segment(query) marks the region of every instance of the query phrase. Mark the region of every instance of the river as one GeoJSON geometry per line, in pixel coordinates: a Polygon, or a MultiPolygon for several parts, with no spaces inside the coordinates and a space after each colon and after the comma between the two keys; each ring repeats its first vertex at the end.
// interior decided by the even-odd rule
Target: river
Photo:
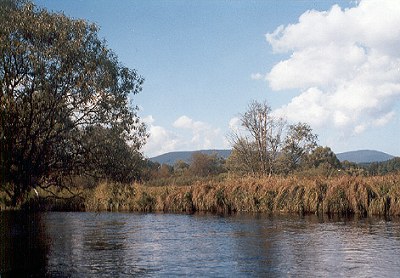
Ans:
{"type": "Polygon", "coordinates": [[[237,214],[233,215],[193,214],[87,213],[69,212],[53,212],[30,214],[15,212],[0,212],[0,277],[167,277],[183,276],[196,277],[328,277],[394,277],[400,273],[400,223],[398,219],[386,220],[379,218],[320,218],[314,215],[301,217],[296,215],[237,214]]]}

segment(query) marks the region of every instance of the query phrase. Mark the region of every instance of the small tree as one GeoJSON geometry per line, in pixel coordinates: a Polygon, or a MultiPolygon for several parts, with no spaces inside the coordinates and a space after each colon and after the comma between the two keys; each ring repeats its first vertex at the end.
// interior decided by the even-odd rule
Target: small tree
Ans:
{"type": "Polygon", "coordinates": [[[342,165],[334,152],[328,147],[319,146],[313,150],[312,153],[307,156],[304,163],[304,168],[307,170],[315,170],[319,174],[327,176],[331,176],[338,172],[342,169],[342,165]]]}
{"type": "Polygon", "coordinates": [[[188,170],[190,165],[184,161],[183,160],[179,160],[177,161],[176,161],[173,167],[174,171],[174,174],[181,175],[185,174],[188,170]]]}
{"type": "Polygon", "coordinates": [[[233,146],[234,154],[239,161],[237,163],[247,165],[247,168],[251,169],[251,173],[266,174],[272,174],[275,170],[275,165],[282,143],[282,136],[286,122],[281,118],[273,117],[271,108],[266,102],[262,103],[253,100],[248,107],[247,111],[240,116],[241,125],[244,129],[244,133],[234,132],[231,136],[231,142],[233,146]]]}
{"type": "Polygon", "coordinates": [[[158,171],[157,177],[160,178],[168,178],[172,176],[173,174],[173,167],[170,165],[162,163],[158,171]]]}
{"type": "Polygon", "coordinates": [[[189,169],[190,171],[193,175],[198,176],[204,177],[217,174],[222,172],[222,159],[218,158],[217,154],[208,155],[200,152],[196,152],[192,154],[192,156],[191,161],[189,169]]]}
{"type": "Polygon", "coordinates": [[[290,172],[295,170],[299,167],[301,163],[306,162],[306,158],[317,146],[317,140],[318,136],[312,132],[311,127],[307,124],[303,123],[299,123],[294,125],[290,125],[285,139],[284,141],[283,154],[287,163],[287,171],[290,172]]]}
{"type": "Polygon", "coordinates": [[[226,162],[227,169],[232,172],[239,174],[249,174],[254,175],[258,174],[262,172],[261,168],[261,164],[258,159],[257,149],[255,144],[246,140],[245,141],[243,138],[238,140],[233,147],[232,151],[226,162]]]}

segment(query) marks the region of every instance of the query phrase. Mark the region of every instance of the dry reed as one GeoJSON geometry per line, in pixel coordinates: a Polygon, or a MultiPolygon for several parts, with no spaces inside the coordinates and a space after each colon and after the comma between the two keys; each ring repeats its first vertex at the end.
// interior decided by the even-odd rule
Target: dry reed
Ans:
{"type": "Polygon", "coordinates": [[[255,178],[251,177],[228,177],[222,181],[199,181],[187,186],[147,186],[140,184],[126,185],[107,183],[102,183],[89,194],[85,202],[86,210],[153,211],[176,212],[186,212],[203,211],[225,213],[244,211],[253,212],[315,214],[359,215],[364,216],[372,215],[391,216],[400,216],[400,177],[396,175],[389,176],[369,177],[356,177],[344,176],[327,179],[290,177],[286,178],[276,177],[255,178]]]}

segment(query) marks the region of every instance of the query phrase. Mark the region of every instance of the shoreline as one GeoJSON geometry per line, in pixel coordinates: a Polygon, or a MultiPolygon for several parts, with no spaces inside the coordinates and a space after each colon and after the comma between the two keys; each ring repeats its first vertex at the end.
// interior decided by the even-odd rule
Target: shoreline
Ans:
{"type": "Polygon", "coordinates": [[[201,212],[221,213],[225,214],[240,212],[269,213],[286,213],[304,215],[308,214],[349,216],[354,215],[363,217],[374,216],[400,216],[400,176],[396,175],[368,177],[356,177],[344,176],[325,179],[317,177],[311,178],[287,177],[266,177],[262,178],[246,177],[228,177],[222,180],[208,180],[196,181],[188,185],[182,185],[152,186],[148,184],[123,184],[107,182],[100,182],[95,188],[82,190],[80,197],[55,199],[45,195],[41,192],[38,198],[33,197],[24,203],[21,208],[27,210],[56,211],[116,211],[127,212],[131,211],[146,212],[183,212],[188,213],[201,212]]]}

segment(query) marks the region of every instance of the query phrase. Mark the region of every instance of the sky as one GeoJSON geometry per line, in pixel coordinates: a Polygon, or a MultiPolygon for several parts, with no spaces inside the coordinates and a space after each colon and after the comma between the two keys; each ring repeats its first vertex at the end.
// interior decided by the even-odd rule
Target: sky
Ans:
{"type": "Polygon", "coordinates": [[[121,0],[33,0],[37,6],[56,12],[62,12],[71,18],[81,18],[99,25],[99,35],[116,54],[123,65],[136,70],[145,80],[142,92],[134,96],[132,102],[140,107],[139,115],[147,125],[150,136],[143,150],[146,157],[151,157],[172,151],[231,148],[228,138],[230,133],[239,123],[240,114],[245,112],[251,101],[267,102],[277,117],[283,116],[291,123],[304,122],[309,124],[318,136],[320,145],[329,147],[337,153],[354,150],[367,149],[383,151],[400,157],[400,1],[392,0],[331,1],[303,0],[204,0],[200,1],[168,0],[163,1],[121,0]]]}

